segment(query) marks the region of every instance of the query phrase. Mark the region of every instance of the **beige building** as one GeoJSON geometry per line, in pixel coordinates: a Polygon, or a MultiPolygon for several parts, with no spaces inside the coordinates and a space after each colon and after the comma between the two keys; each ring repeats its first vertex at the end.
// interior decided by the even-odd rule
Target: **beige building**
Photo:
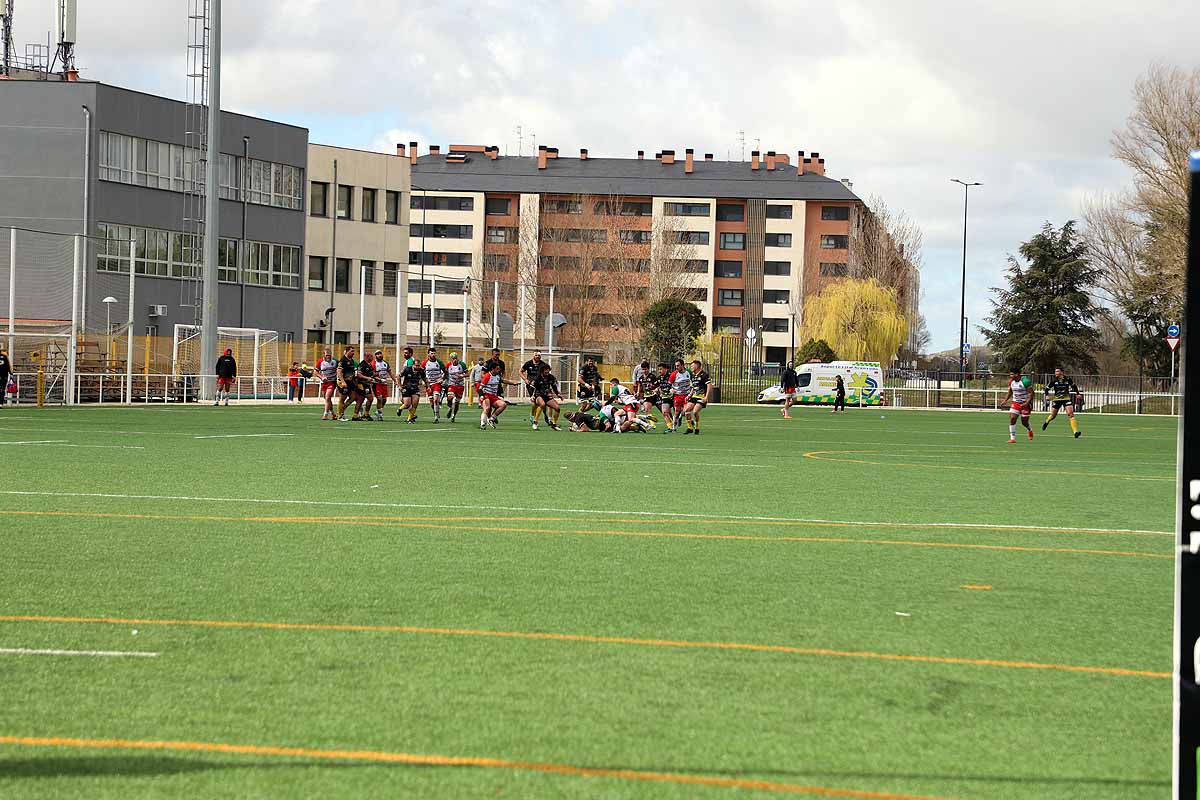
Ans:
{"type": "Polygon", "coordinates": [[[316,144],[308,144],[309,210],[307,218],[304,316],[306,355],[312,358],[312,343],[351,343],[369,348],[384,346],[392,358],[398,332],[403,340],[407,330],[407,313],[411,164],[401,151],[395,155],[316,144]]]}

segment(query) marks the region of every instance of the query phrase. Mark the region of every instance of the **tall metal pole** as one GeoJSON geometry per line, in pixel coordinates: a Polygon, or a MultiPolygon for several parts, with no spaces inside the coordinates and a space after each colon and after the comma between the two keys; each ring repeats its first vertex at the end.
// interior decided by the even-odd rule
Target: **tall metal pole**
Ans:
{"type": "MultiPolygon", "coordinates": [[[[337,269],[337,227],[338,211],[337,206],[339,193],[338,188],[338,161],[334,158],[333,165],[333,198],[326,197],[327,210],[332,203],[332,232],[329,292],[329,308],[334,309],[334,294],[336,289],[337,269]]],[[[334,341],[334,311],[328,312],[327,344],[333,345],[334,341]]]]}
{"type": "Polygon", "coordinates": [[[68,345],[67,382],[65,401],[69,405],[73,405],[75,401],[75,390],[78,346],[79,324],[79,284],[80,274],[83,258],[84,237],[76,234],[74,241],[72,284],[72,306],[71,315],[72,325],[68,345]]]}
{"type": "Polygon", "coordinates": [[[964,187],[963,239],[962,256],[962,273],[959,321],[960,325],[960,339],[957,359],[959,373],[966,372],[966,365],[964,359],[964,346],[966,342],[965,309],[965,292],[966,270],[967,242],[968,196],[970,187],[982,185],[978,182],[967,182],[957,179],[950,179],[964,187]]]}
{"type": "MultiPolygon", "coordinates": [[[[219,218],[219,174],[221,87],[221,0],[209,0],[210,22],[210,59],[208,95],[207,144],[205,183],[206,198],[202,274],[201,359],[201,399],[206,401],[215,397],[215,378],[207,375],[203,368],[207,361],[215,358],[217,348],[218,304],[217,262],[220,231],[219,218]]],[[[131,259],[131,273],[135,267],[131,259]]]]}
{"type": "Polygon", "coordinates": [[[245,185],[245,176],[249,174],[249,164],[248,151],[250,140],[250,136],[243,136],[243,171],[239,179],[241,200],[241,239],[238,251],[238,267],[237,278],[239,286],[239,327],[244,327],[245,275],[245,266],[248,262],[247,257],[247,220],[248,190],[245,185]]]}
{"type": "Polygon", "coordinates": [[[366,264],[360,261],[360,270],[359,293],[360,297],[359,310],[359,329],[358,346],[360,359],[364,353],[365,341],[365,303],[366,269],[366,264]]]}
{"type": "Polygon", "coordinates": [[[87,274],[90,261],[87,248],[90,247],[90,238],[92,234],[90,208],[91,164],[92,113],[86,104],[81,106],[85,116],[84,153],[83,191],[83,233],[85,237],[83,259],[81,277],[81,308],[78,321],[77,329],[80,334],[86,329],[87,283],[87,274]]]}
{"type": "Polygon", "coordinates": [[[462,358],[465,364],[467,358],[468,334],[469,296],[470,298],[469,287],[469,281],[464,285],[463,298],[463,324],[462,347],[462,358]]]}
{"type": "Polygon", "coordinates": [[[414,187],[422,190],[422,200],[420,260],[420,274],[419,285],[420,293],[419,306],[420,310],[419,317],[419,334],[418,341],[424,341],[424,299],[425,291],[424,287],[425,279],[425,246],[426,226],[427,192],[423,187],[414,187]]]}
{"type": "Polygon", "coordinates": [[[554,313],[555,286],[551,285],[549,291],[549,299],[547,335],[547,348],[548,354],[553,354],[554,340],[554,313]]]}
{"type": "MultiPolygon", "coordinates": [[[[435,346],[434,324],[437,296],[436,291],[436,285],[435,278],[431,276],[430,280],[431,288],[430,318],[428,328],[428,346],[431,347],[435,346]]],[[[422,320],[424,315],[422,312],[422,320]]]]}
{"type": "Polygon", "coordinates": [[[498,348],[498,335],[499,331],[498,324],[499,300],[499,280],[494,280],[494,287],[493,319],[492,324],[492,343],[493,348],[498,348]]]}
{"type": "Polygon", "coordinates": [[[128,289],[129,293],[127,316],[126,363],[126,380],[125,403],[132,404],[132,389],[133,383],[132,379],[134,355],[135,289],[136,267],[136,238],[130,242],[130,265],[128,289]]]}
{"type": "MultiPolygon", "coordinates": [[[[7,351],[11,362],[14,353],[15,325],[15,292],[17,267],[16,260],[17,248],[16,244],[17,238],[17,231],[15,227],[10,229],[9,277],[8,294],[8,338],[7,351]]],[[[5,387],[0,387],[1,391],[5,387]]]]}

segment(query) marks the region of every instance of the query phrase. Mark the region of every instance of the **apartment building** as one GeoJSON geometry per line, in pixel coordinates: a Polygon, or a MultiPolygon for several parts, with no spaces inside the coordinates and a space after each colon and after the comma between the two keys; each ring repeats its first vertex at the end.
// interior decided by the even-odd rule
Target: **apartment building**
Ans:
{"type": "Polygon", "coordinates": [[[352,343],[366,347],[395,345],[397,336],[407,337],[408,321],[407,313],[410,201],[410,163],[401,151],[395,155],[311,143],[308,147],[309,196],[306,241],[306,267],[304,285],[304,322],[306,343],[352,343]]]}
{"type": "MultiPolygon", "coordinates": [[[[629,158],[592,158],[584,148],[578,156],[562,157],[556,148],[541,146],[536,157],[501,157],[497,147],[472,145],[434,146],[418,157],[416,143],[408,143],[413,182],[410,260],[446,280],[432,304],[433,326],[455,341],[466,324],[471,340],[488,340],[495,317],[508,318],[531,342],[544,343],[550,286],[555,287],[554,312],[567,318],[558,340],[562,347],[585,347],[631,339],[634,320],[648,299],[662,294],[655,284],[666,272],[704,314],[709,331],[741,334],[754,327],[766,362],[782,362],[793,343],[803,301],[830,281],[847,276],[852,212],[863,203],[845,183],[827,177],[820,154],[753,153],[749,162],[716,161],[710,153],[698,159],[690,148],[680,159],[672,150],[629,158]],[[519,284],[535,297],[521,306],[519,284]],[[462,292],[469,296],[464,314],[462,292]]],[[[422,319],[421,302],[409,291],[409,313],[422,319]]]]}
{"type": "MultiPolygon", "coordinates": [[[[201,154],[186,143],[185,103],[92,81],[0,79],[0,225],[51,232],[92,234],[86,254],[88,280],[82,283],[88,320],[104,318],[102,286],[131,268],[127,242],[136,239],[135,333],[170,337],[175,323],[192,324],[197,316],[200,245],[188,231],[188,190],[201,154]]],[[[301,277],[305,230],[304,199],[307,129],[230,112],[221,112],[218,325],[274,329],[285,342],[303,331],[301,277]]]]}

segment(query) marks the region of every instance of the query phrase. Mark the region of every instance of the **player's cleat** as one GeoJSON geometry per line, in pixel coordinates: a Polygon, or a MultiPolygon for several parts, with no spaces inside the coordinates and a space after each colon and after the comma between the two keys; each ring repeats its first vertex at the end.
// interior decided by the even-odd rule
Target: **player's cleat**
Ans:
{"type": "Polygon", "coordinates": [[[1015,437],[1011,437],[1008,441],[1009,444],[1014,444],[1017,442],[1016,441],[1015,437]]]}
{"type": "Polygon", "coordinates": [[[1041,427],[1042,431],[1046,431],[1048,427],[1049,423],[1048,421],[1043,423],[1041,427]]]}
{"type": "Polygon", "coordinates": [[[539,428],[537,423],[533,422],[531,427],[533,431],[537,431],[539,428]]]}
{"type": "Polygon", "coordinates": [[[1074,434],[1074,438],[1078,439],[1082,435],[1082,431],[1075,431],[1074,434]]]}
{"type": "Polygon", "coordinates": [[[693,433],[693,429],[688,428],[683,431],[683,435],[688,435],[693,433]]]}
{"type": "Polygon", "coordinates": [[[435,416],[432,423],[436,424],[440,424],[440,417],[436,415],[435,416]]]}
{"type": "Polygon", "coordinates": [[[403,409],[398,409],[396,413],[397,418],[398,417],[402,417],[403,415],[403,409]]]}
{"type": "Polygon", "coordinates": [[[382,412],[383,411],[377,411],[375,417],[376,421],[382,421],[384,420],[384,416],[382,412]]]}
{"type": "Polygon", "coordinates": [[[230,400],[226,399],[224,401],[224,406],[227,407],[229,406],[229,401],[230,400]]]}
{"type": "Polygon", "coordinates": [[[531,413],[529,416],[529,420],[531,424],[532,424],[536,427],[536,419],[531,413]]]}
{"type": "Polygon", "coordinates": [[[700,431],[701,432],[699,428],[697,428],[693,430],[694,435],[700,435],[700,431]]]}
{"type": "Polygon", "coordinates": [[[1027,431],[1028,435],[1028,438],[1031,442],[1034,438],[1034,434],[1032,430],[1028,430],[1030,431],[1027,431]]]}
{"type": "Polygon", "coordinates": [[[552,422],[550,426],[552,430],[557,431],[561,431],[561,429],[557,424],[553,423],[552,422]]]}
{"type": "Polygon", "coordinates": [[[497,427],[497,420],[492,417],[488,417],[487,423],[489,428],[494,429],[497,427]]]}
{"type": "Polygon", "coordinates": [[[328,412],[324,412],[326,413],[323,413],[321,419],[324,420],[328,420],[329,416],[328,412]]]}

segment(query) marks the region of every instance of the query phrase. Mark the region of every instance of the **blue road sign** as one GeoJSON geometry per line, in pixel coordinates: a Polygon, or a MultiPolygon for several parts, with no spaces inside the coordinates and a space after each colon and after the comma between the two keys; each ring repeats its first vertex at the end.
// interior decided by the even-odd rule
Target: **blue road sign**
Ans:
{"type": "Polygon", "coordinates": [[[1180,329],[1178,325],[1172,324],[1167,329],[1167,337],[1174,338],[1178,338],[1180,335],[1180,329]]]}
{"type": "Polygon", "coordinates": [[[963,348],[963,353],[966,354],[971,352],[971,344],[969,343],[964,343],[963,348]]]}

